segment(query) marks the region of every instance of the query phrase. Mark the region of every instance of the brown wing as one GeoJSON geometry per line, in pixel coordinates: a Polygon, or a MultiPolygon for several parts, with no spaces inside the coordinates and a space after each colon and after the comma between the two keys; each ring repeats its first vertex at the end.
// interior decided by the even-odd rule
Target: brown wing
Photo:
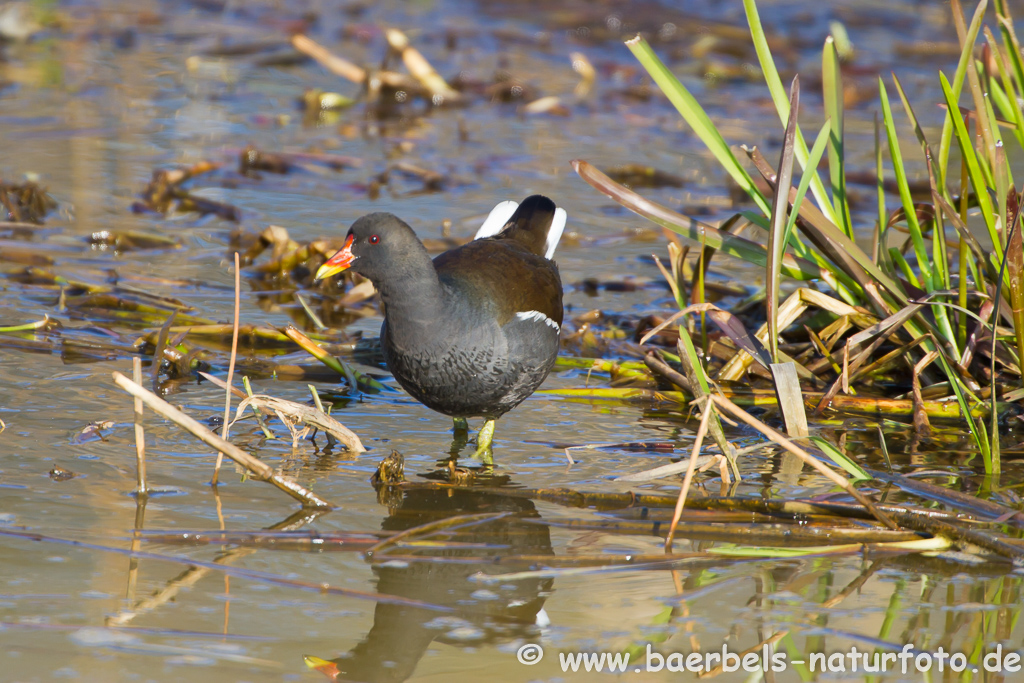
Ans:
{"type": "Polygon", "coordinates": [[[506,324],[518,312],[539,311],[561,325],[563,319],[562,288],[558,269],[554,262],[534,253],[508,233],[502,233],[495,237],[475,240],[463,246],[440,255],[433,260],[441,282],[465,292],[469,299],[492,311],[500,325],[506,324]]]}

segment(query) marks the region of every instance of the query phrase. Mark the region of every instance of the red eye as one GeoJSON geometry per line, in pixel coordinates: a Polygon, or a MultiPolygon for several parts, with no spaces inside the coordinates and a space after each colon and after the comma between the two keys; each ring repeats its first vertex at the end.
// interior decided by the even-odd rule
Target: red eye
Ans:
{"type": "Polygon", "coordinates": [[[378,235],[372,235],[368,240],[370,244],[375,244],[379,243],[380,239],[378,235]]]}

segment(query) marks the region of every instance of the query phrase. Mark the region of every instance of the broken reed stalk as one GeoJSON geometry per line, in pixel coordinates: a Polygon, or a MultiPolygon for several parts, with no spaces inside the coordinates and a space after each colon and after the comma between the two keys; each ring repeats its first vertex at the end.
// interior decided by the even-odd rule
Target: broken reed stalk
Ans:
{"type": "Polygon", "coordinates": [[[240,465],[248,469],[252,474],[252,478],[270,483],[310,508],[331,508],[335,507],[295,482],[290,482],[275,474],[272,468],[233,444],[221,438],[209,429],[148,390],[119,373],[114,371],[113,378],[118,387],[138,398],[152,410],[190,432],[199,439],[216,450],[223,453],[240,465]]]}
{"type": "Polygon", "coordinates": [[[770,365],[770,369],[779,407],[783,415],[786,430],[790,437],[795,438],[807,437],[809,433],[805,407],[797,369],[795,363],[774,363],[770,365]]]}
{"type": "MultiPolygon", "coordinates": [[[[148,494],[145,457],[145,440],[143,422],[143,402],[137,396],[134,400],[134,419],[135,441],[137,460],[137,496],[141,499],[148,494]]],[[[141,357],[133,356],[133,377],[135,382],[141,386],[142,382],[141,357]]]]}
{"type": "Polygon", "coordinates": [[[704,438],[708,428],[709,420],[713,407],[711,401],[705,398],[700,424],[696,434],[687,469],[675,508],[671,525],[666,538],[665,547],[666,555],[671,553],[676,526],[681,518],[689,488],[696,468],[697,458],[703,443],[704,438]]]}
{"type": "MultiPolygon", "coordinates": [[[[233,319],[231,352],[225,390],[225,404],[221,438],[227,440],[230,424],[231,397],[233,382],[233,377],[236,360],[239,331],[240,305],[240,258],[237,250],[234,254],[234,315],[233,319]]],[[[218,452],[215,468],[211,483],[215,488],[218,483],[218,478],[223,459],[223,452],[218,452]]]]}
{"type": "Polygon", "coordinates": [[[749,414],[731,401],[717,394],[712,394],[711,399],[720,407],[736,418],[759,431],[766,437],[793,454],[851,495],[867,509],[877,519],[886,526],[892,529],[898,528],[891,518],[879,509],[865,496],[852,486],[848,480],[832,471],[817,458],[797,446],[783,435],[749,414]]]}
{"type": "Polygon", "coordinates": [[[298,34],[291,37],[292,45],[299,51],[312,58],[333,73],[354,83],[361,84],[365,83],[367,79],[367,74],[366,70],[334,54],[305,35],[298,34]]]}
{"type": "Polygon", "coordinates": [[[392,49],[400,55],[407,69],[435,98],[434,105],[441,104],[444,100],[457,101],[461,99],[461,94],[453,89],[449,85],[423,55],[409,44],[408,36],[393,27],[385,30],[386,39],[392,49]]]}

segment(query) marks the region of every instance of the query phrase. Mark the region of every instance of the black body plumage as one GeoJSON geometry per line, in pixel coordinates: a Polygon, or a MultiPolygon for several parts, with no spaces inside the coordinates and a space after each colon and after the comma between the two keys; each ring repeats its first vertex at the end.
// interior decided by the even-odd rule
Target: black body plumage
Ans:
{"type": "Polygon", "coordinates": [[[475,240],[431,259],[411,228],[392,214],[380,213],[363,216],[352,225],[352,269],[374,281],[384,304],[385,319],[381,331],[381,346],[389,370],[408,393],[429,408],[449,416],[497,418],[518,405],[538,388],[554,365],[559,347],[559,330],[563,316],[561,282],[556,264],[544,256],[545,244],[555,213],[555,205],[547,198],[537,195],[525,199],[498,235],[475,240]]]}

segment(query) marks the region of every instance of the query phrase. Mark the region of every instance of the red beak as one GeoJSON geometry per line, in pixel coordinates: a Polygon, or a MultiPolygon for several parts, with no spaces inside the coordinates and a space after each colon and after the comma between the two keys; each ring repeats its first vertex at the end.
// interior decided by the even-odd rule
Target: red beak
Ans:
{"type": "Polygon", "coordinates": [[[353,254],[351,250],[354,239],[354,235],[349,234],[342,249],[337,252],[320,267],[315,276],[315,280],[320,280],[338,274],[349,268],[357,257],[353,254]]]}

